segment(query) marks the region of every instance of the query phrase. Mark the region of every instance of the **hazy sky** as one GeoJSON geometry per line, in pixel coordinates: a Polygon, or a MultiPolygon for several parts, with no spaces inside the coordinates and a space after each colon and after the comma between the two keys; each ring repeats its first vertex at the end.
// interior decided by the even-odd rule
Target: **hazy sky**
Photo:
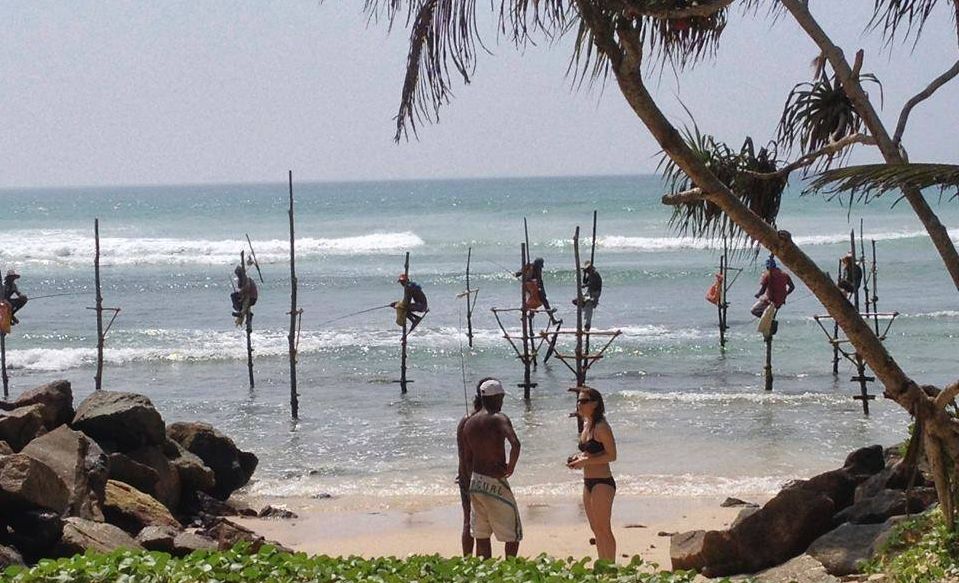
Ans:
{"type": "MultiPolygon", "coordinates": [[[[521,54],[507,43],[497,43],[493,28],[483,30],[494,55],[482,55],[472,86],[460,87],[438,125],[422,127],[419,141],[393,144],[393,122],[404,72],[407,42],[405,28],[388,33],[384,24],[368,25],[359,0],[263,1],[7,1],[0,2],[0,121],[0,187],[25,186],[281,181],[290,167],[301,180],[344,180],[455,177],[641,173],[655,169],[658,148],[615,88],[572,91],[565,75],[570,42],[532,47],[521,54]]],[[[702,129],[738,145],[747,133],[762,143],[772,136],[786,95],[794,83],[808,79],[815,48],[788,17],[774,24],[766,17],[736,14],[725,32],[719,56],[676,78],[671,72],[649,77],[663,106],[676,123],[687,121],[678,100],[688,104],[702,129]]],[[[895,58],[883,52],[877,35],[861,35],[874,0],[813,0],[813,10],[850,56],[860,47],[868,49],[864,71],[877,73],[885,83],[885,118],[892,128],[903,102],[952,64],[958,56],[953,18],[941,8],[914,53],[899,46],[895,58]]],[[[957,98],[959,83],[954,82],[916,110],[905,140],[913,161],[959,161],[957,98]]]]}

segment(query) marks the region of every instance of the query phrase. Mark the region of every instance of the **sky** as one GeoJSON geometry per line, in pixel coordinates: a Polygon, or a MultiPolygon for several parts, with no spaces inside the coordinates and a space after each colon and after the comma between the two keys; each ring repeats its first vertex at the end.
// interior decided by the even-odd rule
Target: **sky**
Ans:
{"type": "MultiPolygon", "coordinates": [[[[0,9],[0,187],[281,182],[290,168],[299,180],[357,180],[648,173],[655,171],[659,149],[613,84],[574,91],[566,74],[571,39],[519,49],[497,37],[492,21],[484,19],[480,29],[492,54],[482,54],[471,85],[454,85],[455,99],[442,110],[439,124],[420,127],[419,138],[394,144],[394,121],[404,74],[408,39],[402,22],[391,32],[384,23],[369,23],[359,0],[113,1],[1,0],[0,9]]],[[[747,134],[760,144],[773,137],[786,95],[794,84],[809,80],[816,49],[788,16],[778,19],[733,11],[718,54],[690,71],[648,71],[647,82],[674,124],[691,123],[681,104],[689,107],[701,129],[737,146],[747,134]]],[[[850,57],[859,48],[867,49],[864,71],[876,73],[884,83],[882,116],[892,129],[903,103],[958,59],[954,20],[942,5],[915,50],[907,43],[886,51],[878,34],[863,34],[873,0],[811,0],[812,10],[850,57]]],[[[915,109],[904,141],[913,161],[959,162],[957,80],[915,109]]],[[[855,161],[877,161],[873,153],[861,153],[855,161]]]]}

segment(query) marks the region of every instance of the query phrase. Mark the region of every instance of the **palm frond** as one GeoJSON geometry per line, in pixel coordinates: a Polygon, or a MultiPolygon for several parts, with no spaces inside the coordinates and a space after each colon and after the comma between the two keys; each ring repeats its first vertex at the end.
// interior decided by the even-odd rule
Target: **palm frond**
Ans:
{"type": "MultiPolygon", "coordinates": [[[[911,37],[917,42],[923,31],[926,24],[940,0],[874,0],[874,13],[868,25],[870,29],[881,29],[883,35],[889,44],[895,42],[896,36],[903,33],[902,37],[904,41],[911,37]]],[[[954,16],[959,15],[959,5],[955,5],[954,0],[946,0],[953,2],[955,9],[954,16]]]]}
{"type": "Polygon", "coordinates": [[[821,191],[831,198],[848,192],[851,201],[856,200],[867,202],[886,193],[904,188],[916,188],[921,190],[929,188],[938,188],[941,195],[950,190],[957,189],[950,198],[955,199],[959,194],[959,165],[918,163],[891,165],[887,164],[860,165],[830,170],[821,174],[811,181],[807,188],[808,191],[821,191]]]}
{"type": "MultiPolygon", "coordinates": [[[[819,150],[829,144],[860,132],[864,125],[860,116],[835,75],[829,76],[823,71],[816,81],[797,84],[788,95],[777,130],[777,143],[788,152],[796,148],[804,155],[819,150]]],[[[838,153],[821,158],[817,165],[818,170],[828,169],[836,160],[841,161],[848,153],[848,149],[838,153]]],[[[873,74],[860,74],[860,80],[875,83],[879,88],[882,99],[882,85],[873,74]]]]}
{"type": "MultiPolygon", "coordinates": [[[[681,132],[683,139],[692,150],[717,177],[725,184],[754,212],[768,224],[775,226],[783,193],[787,183],[787,178],[765,179],[758,178],[755,174],[775,172],[777,168],[775,145],[755,151],[752,139],[748,137],[738,152],[711,136],[702,133],[694,122],[692,127],[686,127],[681,132]]],[[[757,252],[759,248],[718,206],[706,199],[676,205],[669,221],[670,227],[683,236],[713,240],[728,238],[736,248],[747,254],[757,252]]],[[[688,176],[664,153],[657,168],[671,193],[686,191],[696,186],[688,176]]]]}

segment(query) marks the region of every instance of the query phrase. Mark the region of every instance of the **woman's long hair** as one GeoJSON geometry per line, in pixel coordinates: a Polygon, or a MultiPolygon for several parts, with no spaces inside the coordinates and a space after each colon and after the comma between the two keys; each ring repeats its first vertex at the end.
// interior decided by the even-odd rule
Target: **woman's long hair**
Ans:
{"type": "Polygon", "coordinates": [[[591,419],[593,427],[605,420],[605,404],[601,393],[597,390],[593,388],[584,386],[580,388],[579,393],[581,395],[585,394],[596,403],[596,405],[591,419]]]}

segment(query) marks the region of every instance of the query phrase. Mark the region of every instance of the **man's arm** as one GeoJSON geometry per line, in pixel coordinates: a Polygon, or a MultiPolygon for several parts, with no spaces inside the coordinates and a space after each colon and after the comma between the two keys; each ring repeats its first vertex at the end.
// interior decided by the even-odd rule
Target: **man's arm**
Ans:
{"type": "Polygon", "coordinates": [[[520,454],[521,445],[516,435],[510,420],[506,415],[501,415],[505,437],[510,445],[510,452],[505,477],[510,477],[513,473],[520,454]]]}
{"type": "Polygon", "coordinates": [[[758,298],[766,292],[767,288],[768,279],[766,273],[762,277],[760,282],[761,286],[758,292],[753,297],[758,298]]]}
{"type": "Polygon", "coordinates": [[[795,286],[791,278],[787,274],[787,282],[786,280],[787,287],[786,296],[790,295],[794,290],[795,286]]]}

